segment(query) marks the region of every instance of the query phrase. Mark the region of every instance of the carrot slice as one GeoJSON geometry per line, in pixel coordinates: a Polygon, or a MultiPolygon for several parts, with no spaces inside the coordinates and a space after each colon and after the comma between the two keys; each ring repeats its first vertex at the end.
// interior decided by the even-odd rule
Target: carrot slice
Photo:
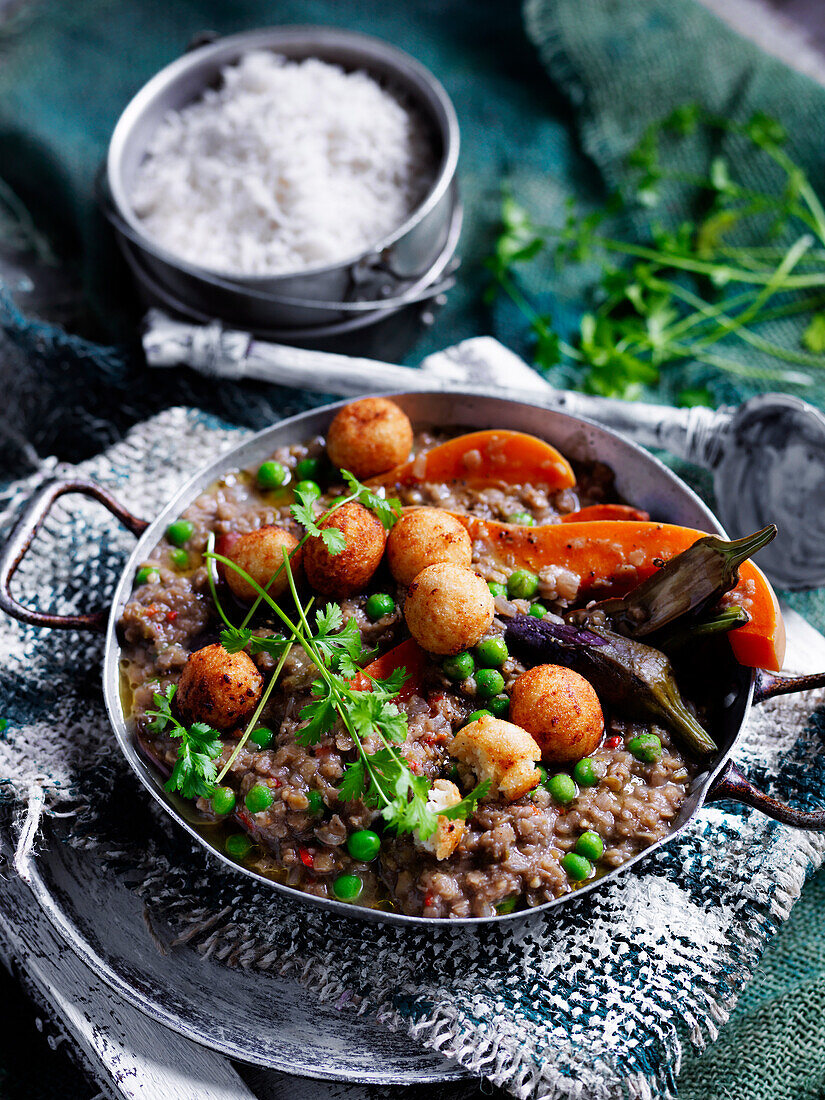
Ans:
{"type": "MultiPolygon", "coordinates": [[[[656,571],[656,561],[666,561],[686,549],[703,536],[703,532],[680,526],[647,522],[607,521],[578,522],[532,527],[497,523],[454,512],[465,526],[472,540],[483,543],[486,551],[504,571],[525,568],[537,573],[552,567],[567,570],[579,579],[580,593],[602,598],[610,594],[622,595],[656,571]]],[[[785,651],[785,628],[775,593],[761,570],[752,561],[745,561],[739,569],[739,582],[724,598],[724,604],[738,604],[747,611],[751,621],[727,634],[734,654],[741,664],[776,671],[781,670],[785,651]]]]}
{"type": "Polygon", "coordinates": [[[398,486],[427,481],[448,483],[460,480],[475,485],[494,483],[520,484],[540,484],[552,490],[570,489],[575,483],[575,476],[569,463],[555,447],[532,435],[508,430],[486,430],[462,435],[437,446],[408,462],[370,480],[369,485],[398,486]]]}
{"type": "Polygon", "coordinates": [[[414,639],[407,639],[370,663],[351,681],[352,687],[358,690],[369,691],[373,688],[369,677],[376,679],[386,679],[397,669],[402,667],[406,670],[407,678],[399,692],[399,699],[407,699],[420,687],[428,658],[426,653],[414,639]]]}
{"type": "Polygon", "coordinates": [[[650,520],[649,512],[637,509],[629,505],[609,503],[588,506],[577,511],[565,514],[560,517],[562,523],[605,521],[633,521],[646,522],[650,520]]]}

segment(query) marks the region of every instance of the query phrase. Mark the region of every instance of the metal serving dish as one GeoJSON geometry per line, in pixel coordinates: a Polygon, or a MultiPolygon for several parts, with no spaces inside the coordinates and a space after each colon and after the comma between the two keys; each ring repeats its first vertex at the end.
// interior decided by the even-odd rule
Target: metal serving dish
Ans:
{"type": "MultiPolygon", "coordinates": [[[[0,555],[0,608],[16,618],[41,626],[102,631],[106,636],[103,676],[105,701],[118,744],[140,781],[167,813],[199,843],[211,848],[216,858],[278,892],[340,914],[398,924],[427,924],[444,921],[364,908],[306,894],[266,878],[230,860],[189,823],[178,798],[164,791],[162,778],[140,754],[121,702],[117,622],[131,592],[136,569],[158,542],[169,523],[181,513],[198,494],[228,470],[253,465],[270,456],[274,449],[323,433],[344,401],[286,419],[226,452],[195,475],[151,522],[134,517],[104,489],[89,481],[70,480],[47,483],[28,503],[0,555]],[[137,545],[125,565],[110,608],[83,615],[57,616],[22,607],[12,596],[9,582],[54,500],[67,492],[79,492],[99,500],[138,537],[137,545]]],[[[704,503],[681,480],[648,452],[610,431],[584,419],[500,398],[466,394],[415,393],[393,396],[415,424],[464,429],[498,428],[522,430],[548,440],[572,459],[606,462],[615,472],[618,490],[625,498],[663,520],[724,535],[721,525],[704,503]]],[[[804,828],[825,831],[825,810],[802,812],[782,804],[755,788],[730,761],[752,704],[779,694],[825,685],[825,675],[790,679],[741,667],[731,657],[729,667],[720,672],[725,691],[720,720],[712,732],[721,749],[708,768],[695,779],[668,836],[620,866],[577,890],[532,909],[511,914],[450,920],[450,924],[475,925],[523,918],[529,914],[556,907],[615,878],[683,830],[701,810],[704,802],[726,798],[752,805],[777,820],[804,828]]]]}
{"type": "Polygon", "coordinates": [[[243,32],[196,48],[162,69],[132,98],[115,127],[106,159],[104,209],[115,227],[121,245],[139,282],[143,271],[148,276],[146,290],[178,301],[189,311],[257,332],[320,326],[349,321],[371,312],[381,317],[414,302],[436,297],[444,289],[442,277],[453,254],[443,256],[449,243],[454,247],[457,198],[455,178],[459,149],[459,129],[454,107],[442,86],[428,70],[401,50],[370,36],[323,26],[286,26],[243,32]],[[134,176],[160,120],[167,112],[186,106],[219,80],[221,70],[252,49],[268,49],[293,59],[316,57],[349,70],[363,69],[419,109],[432,130],[438,172],[427,195],[403,225],[365,252],[330,265],[308,268],[293,274],[250,276],[229,275],[195,265],[170,253],[147,235],[133,211],[129,197],[134,176]]]}

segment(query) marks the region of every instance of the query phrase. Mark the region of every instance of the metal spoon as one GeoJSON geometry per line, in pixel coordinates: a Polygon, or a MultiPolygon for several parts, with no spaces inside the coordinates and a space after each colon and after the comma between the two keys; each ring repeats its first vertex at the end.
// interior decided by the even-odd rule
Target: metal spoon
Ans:
{"type": "Polygon", "coordinates": [[[799,398],[780,393],[760,395],[737,407],[679,409],[592,396],[552,388],[520,358],[491,337],[479,337],[430,356],[417,369],[258,341],[247,333],[224,329],[219,323],[195,325],[175,320],[155,309],[147,314],[143,346],[150,367],[189,366],[209,376],[233,379],[249,378],[343,396],[415,390],[498,392],[503,395],[588,418],[625,435],[641,445],[660,449],[713,471],[719,516],[730,535],[737,538],[773,522],[779,527],[779,536],[760,553],[759,564],[776,584],[795,590],[825,585],[825,415],[799,398]]]}

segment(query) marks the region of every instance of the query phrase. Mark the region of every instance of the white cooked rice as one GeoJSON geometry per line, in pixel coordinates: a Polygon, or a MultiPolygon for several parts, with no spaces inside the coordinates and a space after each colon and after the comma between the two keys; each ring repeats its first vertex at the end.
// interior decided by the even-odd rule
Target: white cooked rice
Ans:
{"type": "Polygon", "coordinates": [[[152,139],[135,181],[130,201],[146,232],[167,250],[196,264],[227,274],[259,275],[292,272],[357,256],[400,226],[425,196],[436,174],[432,144],[425,122],[363,71],[351,72],[313,58],[295,63],[267,50],[246,52],[237,64],[223,69],[221,86],[179,111],[168,112],[152,139]]]}

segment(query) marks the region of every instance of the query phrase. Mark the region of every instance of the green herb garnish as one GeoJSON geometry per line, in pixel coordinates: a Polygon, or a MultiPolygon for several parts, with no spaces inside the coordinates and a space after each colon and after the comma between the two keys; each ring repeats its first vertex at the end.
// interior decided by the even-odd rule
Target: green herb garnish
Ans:
{"type": "Polygon", "coordinates": [[[223,746],[218,732],[204,722],[196,722],[186,729],[173,714],[171,708],[177,685],[169,685],[164,692],[153,692],[155,709],[145,712],[152,720],[149,724],[150,730],[157,733],[166,731],[172,737],[181,741],[176,762],[169,778],[164,785],[168,792],[179,791],[184,798],[191,799],[211,796],[214,787],[217,771],[215,761],[221,754],[223,746]]]}
{"type": "MultiPolygon", "coordinates": [[[[500,235],[487,265],[493,277],[488,299],[505,294],[527,319],[534,339],[534,362],[544,370],[562,363],[587,392],[634,399],[659,383],[666,368],[691,362],[707,368],[751,380],[807,387],[825,364],[825,210],[805,173],[785,151],[786,132],[777,121],[759,112],[743,125],[711,114],[696,104],[686,104],[647,129],[627,159],[636,176],[631,193],[613,198],[601,209],[580,213],[571,202],[562,225],[539,226],[509,192],[502,200],[500,235]],[[600,268],[589,289],[594,305],[583,315],[577,335],[568,342],[555,331],[552,319],[525,291],[520,274],[536,258],[551,259],[558,265],[595,264],[600,268]],[[776,190],[758,190],[737,179],[734,163],[719,155],[713,158],[705,175],[693,176],[671,169],[670,144],[701,128],[754,146],[784,177],[776,190]],[[633,241],[608,229],[616,214],[654,210],[677,187],[681,208],[702,210],[701,215],[667,227],[649,217],[645,238],[633,241]],[[765,321],[808,316],[799,332],[800,348],[771,341],[755,329],[765,321]],[[732,353],[736,343],[747,346],[747,359],[732,353]]],[[[680,405],[711,404],[713,399],[707,385],[694,383],[677,390],[680,405]]]]}

